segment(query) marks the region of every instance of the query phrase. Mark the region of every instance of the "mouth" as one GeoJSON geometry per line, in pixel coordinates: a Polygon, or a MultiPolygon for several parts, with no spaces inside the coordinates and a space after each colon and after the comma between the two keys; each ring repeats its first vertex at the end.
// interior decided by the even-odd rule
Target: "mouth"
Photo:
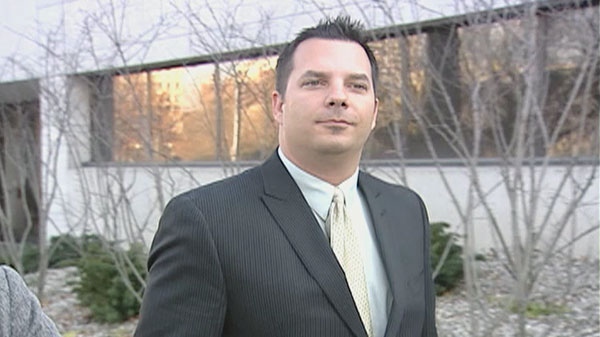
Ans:
{"type": "Polygon", "coordinates": [[[328,125],[341,127],[339,126],[351,126],[355,124],[351,122],[343,119],[325,119],[327,120],[323,120],[317,121],[317,124],[328,125]]]}

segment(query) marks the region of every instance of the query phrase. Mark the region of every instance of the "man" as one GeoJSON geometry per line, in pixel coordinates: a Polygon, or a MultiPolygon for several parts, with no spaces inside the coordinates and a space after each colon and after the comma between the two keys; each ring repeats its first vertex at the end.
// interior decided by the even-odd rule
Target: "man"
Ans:
{"type": "Polygon", "coordinates": [[[60,335],[53,321],[43,312],[39,302],[35,296],[29,289],[21,277],[16,271],[5,265],[0,265],[0,337],[51,337],[60,335]]]}
{"type": "Polygon", "coordinates": [[[279,148],[266,162],[239,175],[188,192],[173,199],[164,211],[149,256],[149,274],[136,336],[272,336],[291,337],[382,336],[395,337],[436,336],[433,289],[428,260],[428,221],[423,203],[414,192],[379,180],[358,170],[362,149],[376,121],[378,101],[376,95],[377,66],[373,54],[364,42],[359,24],[342,17],[325,21],[300,33],[280,54],[276,70],[276,89],[272,97],[273,116],[279,127],[279,148]]]}

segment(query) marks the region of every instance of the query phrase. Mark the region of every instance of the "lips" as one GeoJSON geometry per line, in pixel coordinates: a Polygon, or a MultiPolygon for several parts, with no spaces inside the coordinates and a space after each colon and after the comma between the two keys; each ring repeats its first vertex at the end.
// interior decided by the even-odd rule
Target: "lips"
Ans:
{"type": "Polygon", "coordinates": [[[351,122],[343,119],[328,119],[326,120],[317,121],[318,124],[327,124],[341,126],[349,126],[355,124],[351,122]]]}

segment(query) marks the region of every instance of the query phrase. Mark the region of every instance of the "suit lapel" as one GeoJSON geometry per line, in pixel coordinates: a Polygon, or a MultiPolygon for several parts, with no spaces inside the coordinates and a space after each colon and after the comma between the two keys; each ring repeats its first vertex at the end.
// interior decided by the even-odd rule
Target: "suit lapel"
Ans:
{"type": "Polygon", "coordinates": [[[263,200],[266,206],[282,230],[298,256],[308,271],[320,286],[335,309],[356,336],[366,336],[366,334],[355,306],[350,292],[347,286],[339,286],[346,284],[344,275],[311,209],[303,197],[301,192],[281,162],[277,154],[273,154],[261,167],[265,189],[263,200]]]}
{"type": "Polygon", "coordinates": [[[389,202],[382,199],[386,197],[384,191],[377,188],[373,182],[371,177],[361,172],[359,176],[358,185],[365,198],[371,217],[378,245],[380,255],[384,264],[393,299],[386,330],[385,336],[397,336],[399,331],[404,311],[402,304],[402,298],[405,296],[407,279],[402,271],[407,269],[402,267],[409,263],[406,259],[406,255],[402,250],[403,245],[401,239],[409,236],[402,233],[402,228],[397,222],[401,217],[396,215],[403,210],[398,210],[397,207],[401,207],[401,203],[394,203],[393,207],[388,207],[389,202]]]}

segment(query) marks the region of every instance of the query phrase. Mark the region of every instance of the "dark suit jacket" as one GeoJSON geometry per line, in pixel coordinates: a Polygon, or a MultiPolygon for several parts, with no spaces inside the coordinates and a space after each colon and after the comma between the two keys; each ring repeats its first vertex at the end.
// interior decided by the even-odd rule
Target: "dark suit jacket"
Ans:
{"type": "MultiPolygon", "coordinates": [[[[262,165],[230,178],[192,190],[176,197],[168,204],[163,214],[151,249],[148,263],[149,273],[139,322],[135,336],[178,336],[326,337],[367,336],[342,271],[318,223],[300,191],[276,153],[262,165]]],[[[422,200],[413,192],[405,188],[387,183],[361,172],[357,183],[367,202],[393,297],[386,335],[396,337],[436,336],[434,313],[434,294],[429,265],[428,220],[422,200]]]]}

